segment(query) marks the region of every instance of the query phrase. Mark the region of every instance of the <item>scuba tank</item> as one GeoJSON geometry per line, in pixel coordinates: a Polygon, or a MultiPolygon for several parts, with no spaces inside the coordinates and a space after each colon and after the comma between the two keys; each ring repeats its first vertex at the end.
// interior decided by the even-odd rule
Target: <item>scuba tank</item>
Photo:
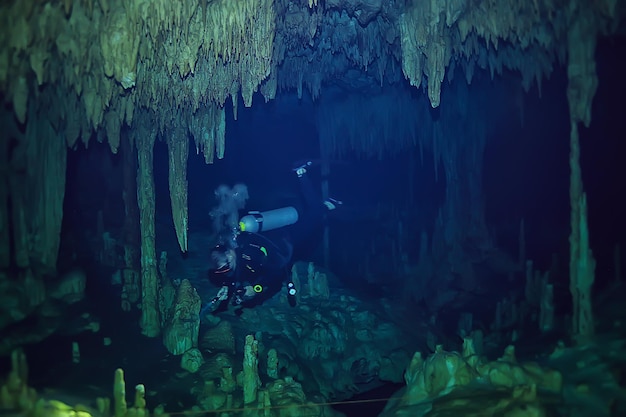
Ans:
{"type": "Polygon", "coordinates": [[[297,210],[291,206],[281,208],[263,212],[255,211],[251,211],[245,216],[240,219],[239,224],[239,231],[255,233],[272,230],[293,224],[297,222],[299,216],[297,210]]]}

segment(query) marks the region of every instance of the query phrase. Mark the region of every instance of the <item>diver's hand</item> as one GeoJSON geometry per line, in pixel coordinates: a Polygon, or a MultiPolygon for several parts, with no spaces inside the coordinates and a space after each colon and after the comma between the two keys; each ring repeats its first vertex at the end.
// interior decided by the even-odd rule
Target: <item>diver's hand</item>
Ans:
{"type": "Polygon", "coordinates": [[[234,296],[233,303],[235,305],[239,305],[243,303],[245,301],[247,301],[253,298],[256,294],[253,287],[248,285],[242,288],[237,289],[234,296]]]}
{"type": "Polygon", "coordinates": [[[201,311],[201,315],[207,312],[212,312],[216,310],[222,302],[228,298],[228,294],[229,286],[222,286],[215,297],[214,297],[203,307],[201,311]]]}
{"type": "Polygon", "coordinates": [[[228,290],[229,290],[228,286],[222,286],[215,298],[216,302],[217,300],[221,301],[226,300],[228,297],[228,290]]]}

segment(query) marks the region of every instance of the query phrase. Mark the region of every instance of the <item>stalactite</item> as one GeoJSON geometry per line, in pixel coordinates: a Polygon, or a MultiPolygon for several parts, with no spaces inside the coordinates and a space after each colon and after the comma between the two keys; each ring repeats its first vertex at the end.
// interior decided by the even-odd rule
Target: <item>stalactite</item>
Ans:
{"type": "Polygon", "coordinates": [[[459,146],[456,141],[452,140],[452,132],[447,129],[447,125],[441,121],[436,121],[434,130],[438,133],[437,138],[441,145],[441,159],[445,175],[446,183],[446,195],[443,210],[444,241],[447,247],[451,249],[456,249],[461,242],[464,230],[463,214],[466,208],[462,196],[464,183],[458,172],[458,165],[462,156],[459,151],[459,146]]]}
{"type": "Polygon", "coordinates": [[[213,163],[215,156],[219,159],[223,159],[225,152],[225,113],[224,108],[216,105],[209,105],[204,108],[198,110],[190,119],[188,123],[188,129],[194,140],[196,148],[196,153],[202,152],[205,158],[205,163],[213,163]]]}
{"type": "Polygon", "coordinates": [[[140,288],[141,276],[141,257],[140,248],[141,242],[139,218],[139,209],[137,201],[137,152],[135,146],[131,141],[132,136],[125,131],[122,131],[121,148],[123,179],[123,199],[125,211],[123,230],[124,264],[122,298],[122,309],[126,311],[130,310],[131,306],[139,301],[141,292],[140,288]]]}
{"type": "MultiPolygon", "coordinates": [[[[36,79],[37,85],[60,89],[62,111],[51,111],[47,113],[51,123],[66,130],[68,145],[72,146],[80,133],[86,145],[91,133],[103,127],[111,149],[115,153],[119,145],[119,134],[124,123],[131,124],[136,109],[160,111],[166,106],[193,111],[205,106],[222,106],[229,95],[235,97],[241,93],[246,106],[251,106],[253,94],[275,66],[272,62],[276,16],[274,0],[215,0],[207,4],[198,1],[176,2],[158,0],[147,3],[113,0],[106,2],[75,2],[64,12],[62,7],[49,2],[28,3],[28,8],[17,3],[0,5],[0,27],[8,29],[0,31],[0,91],[10,100],[18,120],[24,124],[33,89],[29,87],[29,80],[36,79]]],[[[221,136],[218,149],[223,149],[221,136]]],[[[267,92],[275,94],[275,86],[267,92]]]]}
{"type": "Polygon", "coordinates": [[[157,271],[157,264],[155,244],[155,195],[153,173],[153,150],[156,134],[153,122],[144,118],[134,130],[134,139],[137,149],[138,162],[137,179],[137,195],[140,217],[141,243],[141,273],[142,295],[141,305],[142,313],[140,323],[143,335],[150,337],[156,337],[160,332],[160,324],[158,304],[159,282],[157,271]]]}
{"type": "Polygon", "coordinates": [[[418,140],[418,131],[428,131],[430,121],[427,115],[427,100],[414,100],[406,90],[399,89],[390,91],[385,94],[374,94],[352,95],[346,98],[340,99],[332,96],[327,102],[323,97],[316,115],[316,121],[320,134],[320,139],[331,157],[353,151],[366,157],[376,156],[380,158],[386,154],[394,154],[415,145],[418,140]]]}
{"type": "Polygon", "coordinates": [[[526,243],[525,222],[523,217],[520,221],[518,239],[518,268],[522,268],[526,261],[526,243]]]}
{"type": "Polygon", "coordinates": [[[28,241],[27,213],[28,207],[26,201],[26,190],[23,186],[25,180],[21,174],[13,175],[9,178],[9,186],[11,198],[11,215],[13,234],[12,232],[13,244],[13,259],[17,267],[21,269],[27,269],[30,265],[30,255],[28,241]]]}
{"type": "Polygon", "coordinates": [[[171,203],[173,219],[179,245],[182,252],[187,252],[188,212],[188,206],[187,201],[188,193],[187,170],[187,160],[189,152],[189,141],[186,126],[179,126],[166,135],[166,139],[168,148],[169,172],[169,191],[171,203]]]}
{"type": "Polygon", "coordinates": [[[595,60],[595,52],[597,31],[595,19],[598,19],[588,10],[584,9],[578,12],[573,18],[568,34],[568,62],[567,66],[568,82],[567,94],[571,121],[576,123],[581,122],[587,127],[591,124],[591,108],[598,84],[595,60]]]}
{"type": "MultiPolygon", "coordinates": [[[[63,203],[65,192],[67,150],[63,136],[58,136],[46,119],[41,128],[31,132],[33,136],[29,137],[29,130],[27,126],[26,134],[27,140],[32,144],[36,143],[37,154],[30,154],[28,165],[31,169],[35,166],[39,167],[37,174],[38,187],[30,188],[39,196],[37,204],[29,204],[30,208],[36,208],[36,213],[30,217],[34,222],[33,238],[36,243],[33,255],[52,272],[56,270],[57,257],[60,243],[60,234],[63,216],[63,203]]],[[[33,122],[27,125],[32,126],[33,122]]]]}
{"type": "Polygon", "coordinates": [[[469,233],[475,244],[482,249],[486,249],[491,246],[491,241],[485,219],[485,204],[483,190],[483,169],[484,165],[483,160],[486,143],[486,133],[484,130],[484,123],[482,123],[476,118],[469,118],[473,128],[468,133],[471,138],[467,144],[468,148],[464,156],[465,162],[464,170],[466,173],[469,191],[469,233]]]}
{"type": "Polygon", "coordinates": [[[613,257],[613,272],[614,278],[613,282],[616,284],[621,285],[622,279],[622,263],[621,258],[622,260],[621,254],[622,256],[621,248],[620,244],[616,244],[614,248],[613,257]]]}
{"type": "Polygon", "coordinates": [[[46,118],[39,118],[37,106],[48,106],[46,100],[41,98],[39,103],[31,102],[28,112],[28,122],[25,133],[21,132],[12,120],[7,120],[3,123],[2,156],[2,165],[7,175],[3,177],[0,188],[2,211],[0,218],[0,244],[3,248],[0,263],[7,265],[12,261],[18,268],[25,269],[35,265],[38,269],[36,274],[53,274],[56,270],[57,257],[60,243],[60,234],[63,215],[62,209],[65,190],[66,150],[65,140],[56,133],[46,118]],[[8,249],[12,241],[12,250],[8,249]],[[8,260],[11,253],[13,260],[8,260]],[[8,231],[12,232],[11,238],[8,231]]]}
{"type": "Polygon", "coordinates": [[[10,140],[14,139],[20,135],[11,114],[7,112],[0,112],[0,123],[3,127],[4,131],[0,136],[0,171],[4,174],[0,176],[0,269],[7,268],[11,262],[11,226],[12,219],[10,215],[9,205],[10,201],[10,179],[15,173],[11,171],[10,150],[10,140]]]}
{"type": "Polygon", "coordinates": [[[115,101],[114,105],[116,108],[106,113],[104,119],[104,124],[107,133],[106,137],[110,149],[113,154],[117,154],[120,143],[120,134],[125,115],[125,111],[120,111],[119,107],[123,106],[123,102],[119,101],[115,101]]]}
{"type": "Polygon", "coordinates": [[[438,182],[439,180],[439,164],[441,160],[441,157],[439,149],[439,142],[436,136],[436,130],[433,129],[431,136],[433,153],[433,162],[435,181],[438,182]]]}

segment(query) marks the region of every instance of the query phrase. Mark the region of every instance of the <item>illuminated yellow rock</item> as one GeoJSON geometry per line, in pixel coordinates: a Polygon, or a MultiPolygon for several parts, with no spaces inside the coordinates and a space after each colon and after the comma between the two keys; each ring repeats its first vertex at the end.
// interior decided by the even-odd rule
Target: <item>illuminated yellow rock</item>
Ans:
{"type": "Polygon", "coordinates": [[[47,401],[40,398],[35,405],[34,409],[29,413],[28,417],[92,417],[93,415],[91,412],[81,406],[72,407],[60,401],[52,400],[47,401]]]}
{"type": "Polygon", "coordinates": [[[37,398],[36,391],[28,386],[28,367],[25,355],[22,350],[14,350],[11,354],[11,370],[5,382],[0,387],[0,409],[29,411],[33,409],[37,398]]]}

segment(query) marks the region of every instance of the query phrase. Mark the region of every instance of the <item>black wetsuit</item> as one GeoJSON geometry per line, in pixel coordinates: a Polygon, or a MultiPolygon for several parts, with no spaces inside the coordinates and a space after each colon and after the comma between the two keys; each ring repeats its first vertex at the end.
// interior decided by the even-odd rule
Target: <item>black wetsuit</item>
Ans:
{"type": "Polygon", "coordinates": [[[264,233],[240,232],[236,239],[236,264],[233,269],[229,268],[211,271],[210,278],[215,284],[229,287],[228,298],[238,305],[242,303],[237,297],[241,295],[245,286],[252,286],[256,293],[253,299],[242,301],[247,306],[259,304],[276,294],[281,288],[284,282],[290,279],[294,244],[301,245],[315,233],[319,231],[328,210],[306,176],[298,178],[304,199],[304,205],[296,207],[299,215],[298,221],[294,224],[278,230],[267,232],[271,238],[264,233]]]}
{"type": "Polygon", "coordinates": [[[237,238],[236,259],[235,268],[221,272],[212,270],[212,280],[220,285],[229,287],[229,296],[236,295],[237,291],[247,286],[252,286],[256,293],[254,298],[248,302],[252,304],[258,304],[271,297],[279,291],[283,283],[288,279],[291,265],[292,246],[285,239],[275,242],[260,234],[247,232],[241,232],[237,238]]]}

